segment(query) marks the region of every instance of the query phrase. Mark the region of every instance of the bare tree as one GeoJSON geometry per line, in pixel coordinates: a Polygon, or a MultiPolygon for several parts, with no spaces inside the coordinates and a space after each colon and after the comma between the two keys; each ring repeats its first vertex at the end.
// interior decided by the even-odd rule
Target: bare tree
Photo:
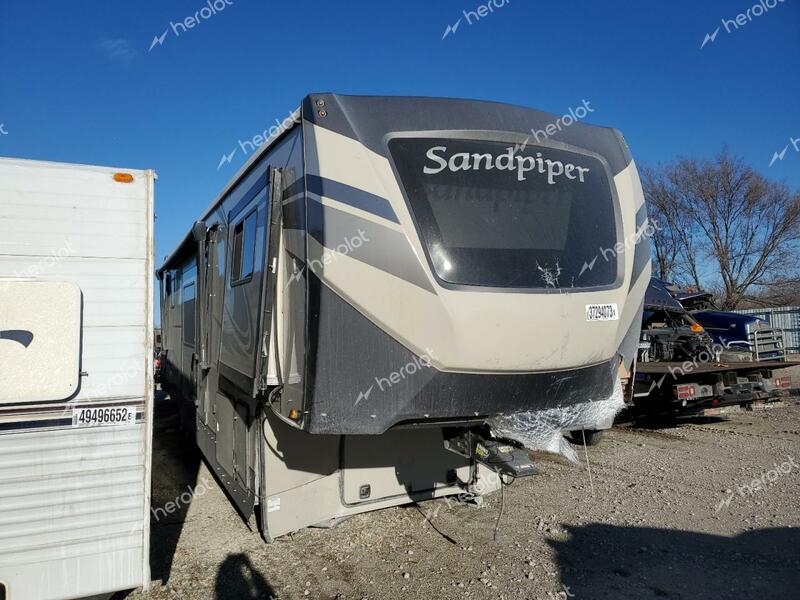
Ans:
{"type": "Polygon", "coordinates": [[[679,271],[684,263],[683,256],[686,245],[681,238],[679,224],[682,220],[683,215],[677,209],[665,184],[660,172],[644,166],[641,171],[642,180],[645,196],[648,201],[648,215],[653,227],[651,241],[654,263],[654,271],[656,276],[665,280],[683,283],[685,278],[679,271]]]}
{"type": "Polygon", "coordinates": [[[762,287],[752,294],[748,293],[740,304],[739,308],[756,308],[790,306],[796,306],[800,305],[800,280],[781,280],[762,287]]]}
{"type": "Polygon", "coordinates": [[[748,296],[762,295],[763,289],[797,279],[800,242],[800,193],[792,193],[785,184],[769,181],[739,159],[723,151],[712,160],[681,158],[658,170],[644,169],[643,184],[650,211],[661,221],[661,228],[653,242],[657,271],[681,282],[715,291],[722,309],[733,309],[748,296]]]}

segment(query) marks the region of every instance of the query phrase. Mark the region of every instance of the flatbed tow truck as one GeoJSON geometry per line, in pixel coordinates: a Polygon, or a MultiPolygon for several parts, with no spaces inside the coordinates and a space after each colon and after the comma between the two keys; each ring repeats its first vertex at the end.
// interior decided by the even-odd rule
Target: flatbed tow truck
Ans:
{"type": "MultiPolygon", "coordinates": [[[[785,352],[777,353],[778,358],[758,360],[758,353],[741,351],[728,344],[722,344],[708,333],[671,293],[667,284],[653,277],[646,294],[641,335],[637,360],[634,369],[633,385],[626,397],[636,413],[645,416],[658,416],[666,414],[719,414],[724,407],[733,406],[751,407],[753,403],[774,401],[789,395],[792,385],[787,375],[774,375],[775,371],[799,365],[800,361],[787,360],[785,352]]],[[[778,330],[779,339],[778,347],[783,350],[782,335],[778,330]]]]}
{"type": "Polygon", "coordinates": [[[746,407],[757,401],[773,401],[789,395],[791,384],[789,376],[774,376],[773,371],[799,365],[800,361],[728,362],[698,363],[694,361],[678,362],[642,362],[637,365],[633,394],[633,403],[645,413],[678,411],[682,414],[719,414],[721,408],[734,405],[746,407]]]}

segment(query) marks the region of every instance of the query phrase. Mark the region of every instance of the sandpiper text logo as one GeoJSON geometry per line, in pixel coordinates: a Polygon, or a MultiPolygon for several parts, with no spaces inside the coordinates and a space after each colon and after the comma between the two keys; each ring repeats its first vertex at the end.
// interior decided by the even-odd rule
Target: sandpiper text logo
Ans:
{"type": "Polygon", "coordinates": [[[516,171],[517,181],[525,181],[527,173],[531,172],[546,175],[547,183],[553,186],[556,182],[556,178],[562,175],[571,180],[576,180],[583,184],[585,180],[585,174],[590,172],[590,168],[543,157],[541,152],[536,152],[535,156],[524,156],[516,154],[514,147],[509,147],[506,152],[497,156],[490,153],[477,153],[459,152],[453,153],[447,160],[447,146],[435,146],[428,149],[426,156],[432,163],[423,167],[423,174],[437,174],[447,169],[451,172],[465,171],[496,170],[516,171]]]}

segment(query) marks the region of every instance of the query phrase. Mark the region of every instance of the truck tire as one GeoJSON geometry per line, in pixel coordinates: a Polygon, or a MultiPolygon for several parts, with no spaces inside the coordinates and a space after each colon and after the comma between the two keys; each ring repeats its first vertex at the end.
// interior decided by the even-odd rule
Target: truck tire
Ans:
{"type": "Polygon", "coordinates": [[[601,441],[603,436],[604,430],[585,430],[571,431],[571,438],[573,443],[579,445],[583,445],[585,435],[585,442],[586,446],[593,446],[598,445],[601,441]]]}

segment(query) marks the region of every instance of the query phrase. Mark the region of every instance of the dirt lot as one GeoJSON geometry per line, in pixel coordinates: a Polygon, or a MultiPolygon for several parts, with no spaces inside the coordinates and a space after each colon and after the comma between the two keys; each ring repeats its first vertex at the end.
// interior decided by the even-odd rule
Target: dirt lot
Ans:
{"type": "MultiPolygon", "coordinates": [[[[171,598],[327,598],[346,599],[411,598],[575,599],[709,598],[800,599],[800,401],[751,412],[737,412],[721,418],[694,419],[669,428],[646,429],[628,426],[611,430],[601,444],[588,450],[592,481],[584,463],[575,466],[558,457],[537,455],[540,474],[514,483],[505,490],[505,508],[497,541],[492,540],[501,499],[500,493],[490,496],[483,508],[448,504],[441,500],[360,515],[332,530],[308,529],[267,546],[238,516],[192,448],[177,435],[167,401],[161,401],[157,423],[153,505],[159,508],[193,487],[199,491],[191,501],[154,521],[152,533],[153,590],[144,596],[156,600],[171,598]]],[[[140,599],[140,592],[126,597],[140,599]]]]}

